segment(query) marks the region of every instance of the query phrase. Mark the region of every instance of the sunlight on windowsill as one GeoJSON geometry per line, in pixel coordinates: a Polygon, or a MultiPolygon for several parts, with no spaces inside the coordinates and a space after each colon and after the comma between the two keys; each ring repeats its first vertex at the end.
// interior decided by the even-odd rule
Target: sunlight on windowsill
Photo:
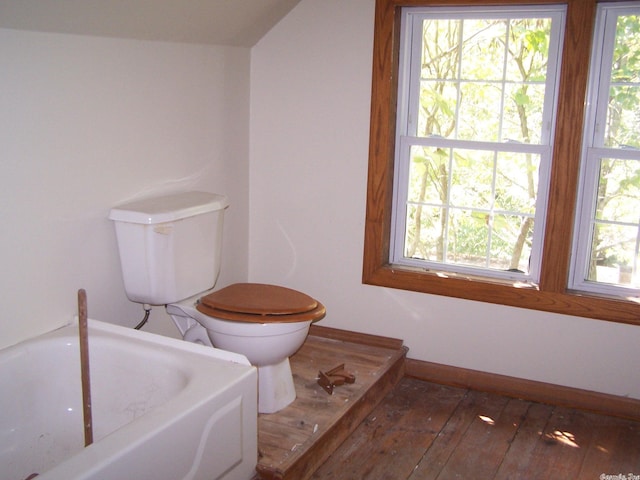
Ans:
{"type": "Polygon", "coordinates": [[[439,278],[446,279],[454,279],[488,283],[509,286],[520,289],[526,289],[539,290],[539,285],[536,283],[510,279],[503,279],[479,275],[474,275],[438,270],[426,269],[412,266],[396,264],[390,264],[389,267],[392,273],[410,272],[419,273],[425,275],[432,275],[439,278]]]}

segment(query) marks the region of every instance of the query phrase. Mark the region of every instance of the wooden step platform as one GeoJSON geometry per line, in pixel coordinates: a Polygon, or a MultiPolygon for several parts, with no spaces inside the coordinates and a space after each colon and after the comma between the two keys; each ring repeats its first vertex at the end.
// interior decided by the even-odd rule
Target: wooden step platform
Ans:
{"type": "Polygon", "coordinates": [[[257,470],[258,478],[262,480],[304,480],[310,477],[367,416],[404,375],[404,361],[407,350],[400,340],[348,332],[314,325],[304,345],[290,360],[298,399],[278,413],[258,415],[258,438],[259,456],[257,470]],[[336,386],[331,396],[317,383],[318,372],[330,370],[343,363],[347,371],[356,377],[355,383],[336,386]]]}

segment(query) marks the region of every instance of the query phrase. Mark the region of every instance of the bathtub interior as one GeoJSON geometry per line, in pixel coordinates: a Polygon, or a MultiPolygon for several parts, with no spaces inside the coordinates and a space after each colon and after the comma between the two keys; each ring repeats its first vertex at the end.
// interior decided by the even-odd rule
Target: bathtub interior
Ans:
{"type": "MultiPolygon", "coordinates": [[[[222,394],[249,374],[248,385],[256,382],[250,378],[255,373],[244,357],[219,351],[212,355],[214,349],[105,324],[91,320],[89,338],[92,414],[93,419],[94,455],[102,449],[101,444],[111,442],[110,457],[122,457],[112,436],[133,424],[142,436],[146,436],[149,444],[163,445],[161,431],[181,417],[187,415],[207,398],[222,394]]],[[[9,480],[21,480],[33,473],[47,472],[69,459],[86,453],[84,446],[79,351],[76,325],[71,325],[0,352],[0,384],[3,388],[0,404],[0,477],[9,480]]],[[[239,407],[223,422],[248,423],[253,421],[241,418],[251,411],[252,394],[250,390],[244,408],[239,407]]],[[[253,441],[250,432],[240,440],[246,444],[241,455],[251,455],[253,441]]],[[[132,444],[141,442],[129,427],[125,441],[132,444]]],[[[194,458],[193,451],[186,458],[194,458]]]]}

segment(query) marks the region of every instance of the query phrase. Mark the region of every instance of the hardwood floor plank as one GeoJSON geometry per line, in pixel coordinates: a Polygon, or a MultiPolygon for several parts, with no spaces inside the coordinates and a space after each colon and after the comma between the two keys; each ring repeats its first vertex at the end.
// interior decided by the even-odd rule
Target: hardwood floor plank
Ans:
{"type": "Polygon", "coordinates": [[[427,480],[439,478],[440,474],[455,454],[458,446],[463,440],[468,430],[477,418],[480,411],[483,415],[487,414],[486,405],[491,402],[493,395],[463,390],[465,392],[463,397],[439,434],[437,440],[426,452],[420,463],[409,478],[411,480],[427,480]]]}
{"type": "Polygon", "coordinates": [[[442,479],[455,478],[493,478],[504,458],[528,407],[528,403],[495,395],[481,394],[477,392],[470,392],[469,396],[478,396],[481,402],[476,402],[472,411],[474,415],[467,429],[449,458],[438,478],[442,479]]]}
{"type": "Polygon", "coordinates": [[[594,439],[587,452],[579,474],[579,478],[600,478],[601,474],[615,475],[622,473],[630,478],[630,473],[640,476],[640,422],[630,422],[609,417],[604,417],[596,415],[587,415],[590,425],[594,432],[594,439]]]}
{"type": "Polygon", "coordinates": [[[415,468],[426,450],[434,440],[464,395],[464,390],[455,391],[432,384],[405,378],[398,385],[366,419],[340,448],[311,478],[315,480],[369,479],[373,480],[407,478],[415,468]]]}
{"type": "Polygon", "coordinates": [[[579,474],[587,450],[592,440],[593,432],[590,427],[587,413],[562,407],[555,407],[546,427],[542,432],[535,448],[533,462],[534,467],[530,471],[529,477],[538,479],[559,478],[579,478],[579,474]]]}
{"type": "Polygon", "coordinates": [[[498,470],[495,477],[496,480],[504,480],[531,479],[535,477],[535,461],[536,457],[534,451],[539,440],[553,412],[554,407],[549,405],[534,403],[529,403],[525,418],[519,427],[515,437],[508,450],[503,461],[498,470]]]}

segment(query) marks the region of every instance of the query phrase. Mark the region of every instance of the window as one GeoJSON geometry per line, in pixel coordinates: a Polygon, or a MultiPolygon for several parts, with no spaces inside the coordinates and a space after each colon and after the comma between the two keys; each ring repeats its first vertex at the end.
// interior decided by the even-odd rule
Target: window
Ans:
{"type": "Polygon", "coordinates": [[[565,5],[549,5],[546,0],[527,1],[526,5],[478,6],[479,2],[433,7],[415,0],[377,0],[376,5],[369,170],[363,277],[364,283],[596,318],[640,324],[638,273],[640,234],[640,132],[640,52],[636,52],[639,7],[635,2],[605,3],[596,9],[596,0],[568,0],[565,5]],[[584,107],[587,90],[591,101],[584,107]]]}
{"type": "Polygon", "coordinates": [[[599,5],[588,97],[587,123],[584,137],[581,190],[577,219],[575,245],[576,254],[571,279],[571,286],[577,290],[622,295],[628,292],[637,294],[640,289],[640,140],[640,19],[640,5],[617,4],[607,5],[599,5]]]}
{"type": "Polygon", "coordinates": [[[564,12],[564,6],[549,7],[421,8],[402,9],[396,148],[391,263],[537,283],[542,247],[548,173],[551,162],[551,142],[564,12]]]}

